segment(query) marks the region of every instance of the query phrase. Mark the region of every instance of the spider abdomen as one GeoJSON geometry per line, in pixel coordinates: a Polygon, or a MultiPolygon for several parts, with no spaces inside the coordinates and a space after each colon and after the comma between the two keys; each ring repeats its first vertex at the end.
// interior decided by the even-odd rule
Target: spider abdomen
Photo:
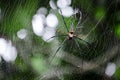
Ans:
{"type": "Polygon", "coordinates": [[[72,31],[68,33],[69,40],[72,40],[75,35],[73,31],[72,31]]]}

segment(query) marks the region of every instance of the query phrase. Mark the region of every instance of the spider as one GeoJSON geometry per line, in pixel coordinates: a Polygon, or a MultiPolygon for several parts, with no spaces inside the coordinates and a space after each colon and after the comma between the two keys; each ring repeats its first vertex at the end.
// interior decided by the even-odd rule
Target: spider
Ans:
{"type": "Polygon", "coordinates": [[[71,31],[68,33],[69,39],[70,40],[74,39],[72,38],[77,36],[74,34],[74,31],[71,31]]]}
{"type": "MultiPolygon", "coordinates": [[[[82,49],[81,50],[80,46],[78,42],[78,39],[87,44],[88,45],[90,45],[88,42],[78,37],[77,32],[76,34],[78,26],[81,22],[82,16],[82,14],[80,10],[79,13],[80,15],[79,20],[74,30],[74,26],[72,22],[72,24],[69,30],[67,26],[67,25],[63,16],[62,14],[61,17],[62,15],[62,19],[64,23],[65,27],[67,31],[68,32],[64,35],[57,35],[50,38],[50,39],[56,37],[65,36],[65,38],[60,45],[54,54],[52,60],[49,61],[51,62],[53,60],[57,53],[62,47],[63,45],[66,41],[66,40],[70,41],[74,40],[76,45],[78,46],[76,47],[80,50],[78,51],[82,51],[82,49]]],[[[60,9],[61,15],[62,13],[62,12],[60,9]]],[[[80,53],[84,54],[82,52],[80,53]]],[[[49,40],[49,39],[48,38],[48,40],[49,40]]]]}

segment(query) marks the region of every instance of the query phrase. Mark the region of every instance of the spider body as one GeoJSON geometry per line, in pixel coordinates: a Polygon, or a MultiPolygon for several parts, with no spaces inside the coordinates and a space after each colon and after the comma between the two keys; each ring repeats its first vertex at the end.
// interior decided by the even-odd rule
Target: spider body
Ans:
{"type": "Polygon", "coordinates": [[[71,40],[76,36],[74,33],[74,31],[69,31],[68,34],[68,39],[71,40]]]}

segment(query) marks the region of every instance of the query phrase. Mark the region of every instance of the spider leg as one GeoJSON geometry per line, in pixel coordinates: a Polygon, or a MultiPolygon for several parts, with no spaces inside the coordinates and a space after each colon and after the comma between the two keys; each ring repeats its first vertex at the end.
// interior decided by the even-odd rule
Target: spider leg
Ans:
{"type": "Polygon", "coordinates": [[[60,11],[64,24],[67,30],[68,33],[69,31],[67,25],[63,16],[62,13],[61,8],[60,11]]]}
{"type": "Polygon", "coordinates": [[[63,36],[68,36],[66,35],[55,35],[57,36],[53,36],[46,40],[47,41],[51,39],[52,38],[63,36]]]}
{"type": "MultiPolygon", "coordinates": [[[[80,51],[82,51],[77,40],[74,39],[77,46],[80,51]]],[[[83,67],[83,58],[82,60],[82,69],[83,67]]],[[[80,52],[83,54],[85,53],[80,52]]],[[[81,56],[82,56],[82,55],[81,54],[81,56]]],[[[83,55],[83,57],[84,57],[84,56],[83,55]]]]}
{"type": "MultiPolygon", "coordinates": [[[[89,50],[85,51],[85,54],[87,51],[87,53],[91,50],[90,47],[91,49],[91,44],[88,42],[78,37],[76,37],[74,38],[81,40],[79,41],[83,41],[86,45],[87,43],[87,46],[84,46],[89,50]]],[[[94,49],[93,47],[93,51],[96,52],[94,49]]]]}
{"type": "Polygon", "coordinates": [[[70,48],[71,51],[73,47],[73,43],[72,41],[70,48]]]}
{"type": "Polygon", "coordinates": [[[50,64],[51,63],[58,52],[60,50],[67,39],[67,36],[62,42],[56,51],[52,57],[54,57],[50,60],[50,64]]]}
{"type": "Polygon", "coordinates": [[[79,20],[75,28],[75,33],[77,29],[79,24],[81,23],[82,15],[82,13],[79,9],[79,13],[80,15],[79,20]]]}
{"type": "Polygon", "coordinates": [[[79,45],[78,41],[74,39],[75,42],[77,46],[81,53],[82,55],[83,53],[81,52],[82,50],[79,45]]]}
{"type": "Polygon", "coordinates": [[[70,25],[70,30],[68,31],[74,31],[74,24],[72,23],[71,27],[70,25]]]}
{"type": "MultiPolygon", "coordinates": [[[[75,37],[78,39],[84,42],[88,45],[87,48],[91,47],[91,44],[88,42],[78,37],[75,37]]],[[[94,49],[93,47],[93,51],[96,53],[95,47],[94,49]]]]}
{"type": "Polygon", "coordinates": [[[76,38],[84,42],[88,45],[90,45],[90,43],[80,38],[75,36],[75,38],[76,38]]]}

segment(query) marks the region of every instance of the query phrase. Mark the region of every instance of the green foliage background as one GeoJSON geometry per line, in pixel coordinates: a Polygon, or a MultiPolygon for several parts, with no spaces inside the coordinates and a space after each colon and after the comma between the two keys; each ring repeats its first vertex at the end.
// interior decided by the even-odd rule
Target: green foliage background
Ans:
{"type": "MultiPolygon", "coordinates": [[[[37,80],[41,79],[46,80],[44,79],[53,80],[105,80],[119,80],[120,76],[120,73],[119,64],[118,64],[116,72],[113,76],[113,77],[108,78],[104,73],[104,69],[100,74],[100,71],[96,70],[95,68],[81,72],[81,69],[74,65],[72,65],[78,63],[76,62],[82,63],[82,62],[76,61],[72,64],[72,60],[70,61],[69,57],[61,59],[60,57],[55,57],[52,63],[50,65],[49,60],[49,59],[53,58],[51,53],[55,53],[55,52],[60,45],[61,43],[64,39],[64,37],[59,37],[58,40],[52,41],[54,42],[48,43],[44,42],[41,38],[35,35],[32,30],[32,26],[31,22],[33,16],[40,7],[46,7],[50,11],[49,0],[0,0],[1,15],[0,26],[0,37],[3,37],[7,39],[11,39],[13,43],[17,48],[18,52],[18,56],[15,62],[13,63],[8,63],[3,60],[0,63],[0,80],[37,80]],[[28,37],[24,40],[23,41],[18,39],[16,34],[16,32],[23,28],[24,28],[28,30],[28,37]],[[51,73],[56,73],[55,75],[49,78],[44,78],[43,75],[48,76],[53,74],[51,73]],[[57,75],[56,71],[58,70],[58,74],[60,73],[63,75],[57,75]],[[64,59],[66,59],[67,60],[65,62],[64,59]],[[68,58],[69,61],[67,61],[68,58]]],[[[88,49],[87,45],[82,42],[79,41],[83,47],[83,52],[85,52],[85,54],[80,56],[78,48],[74,44],[75,49],[70,49],[69,41],[65,43],[63,49],[58,52],[58,54],[64,55],[66,54],[73,55],[80,59],[83,59],[83,65],[84,64],[84,60],[88,62],[90,62],[94,63],[94,59],[98,58],[99,56],[103,57],[105,52],[110,50],[113,46],[119,45],[120,31],[120,9],[118,6],[120,5],[120,1],[118,0],[73,0],[71,5],[75,8],[79,8],[83,14],[82,19],[80,26],[80,30],[78,28],[78,35],[81,36],[82,34],[82,40],[90,32],[89,36],[84,40],[89,41],[90,45],[88,49]]],[[[57,12],[53,11],[52,12],[56,14],[59,20],[59,24],[57,28],[59,30],[63,33],[66,33],[66,29],[64,28],[64,24],[62,18],[57,12]]],[[[101,62],[102,70],[106,66],[108,62],[115,62],[117,65],[117,58],[119,58],[119,55],[117,54],[106,62],[104,64],[104,61],[99,61],[101,62]]],[[[65,18],[65,21],[69,27],[70,28],[72,22],[79,19],[79,14],[77,14],[77,18],[76,19],[72,18],[65,18]]],[[[110,55],[112,55],[109,53],[105,53],[110,55]]],[[[75,24],[78,22],[77,20],[75,24]]],[[[56,34],[60,34],[62,33],[58,33],[56,34]]]]}

